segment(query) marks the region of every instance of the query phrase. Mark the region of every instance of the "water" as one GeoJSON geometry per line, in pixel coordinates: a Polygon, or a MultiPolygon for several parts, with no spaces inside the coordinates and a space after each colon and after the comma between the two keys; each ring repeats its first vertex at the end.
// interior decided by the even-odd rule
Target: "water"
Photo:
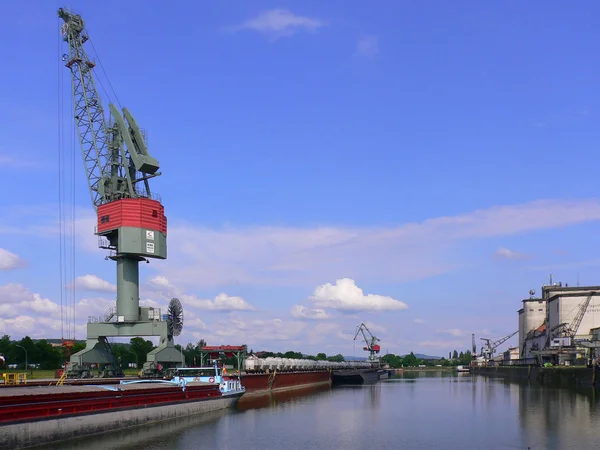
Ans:
{"type": "Polygon", "coordinates": [[[280,449],[369,449],[373,448],[436,449],[583,449],[600,448],[600,403],[592,393],[586,395],[568,390],[549,389],[465,374],[431,373],[422,372],[382,381],[374,385],[310,389],[257,396],[247,395],[241,399],[237,409],[212,413],[173,422],[167,422],[85,439],[55,447],[64,450],[73,448],[134,450],[193,449],[259,450],[280,449]]]}

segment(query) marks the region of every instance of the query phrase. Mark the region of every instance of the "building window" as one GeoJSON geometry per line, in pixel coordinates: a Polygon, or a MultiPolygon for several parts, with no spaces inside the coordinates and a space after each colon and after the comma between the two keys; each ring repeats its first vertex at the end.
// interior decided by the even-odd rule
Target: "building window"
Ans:
{"type": "Polygon", "coordinates": [[[543,309],[541,308],[539,309],[537,310],[539,311],[543,311],[543,309]]]}
{"type": "Polygon", "coordinates": [[[532,312],[535,310],[532,308],[528,310],[531,312],[532,312]]]}

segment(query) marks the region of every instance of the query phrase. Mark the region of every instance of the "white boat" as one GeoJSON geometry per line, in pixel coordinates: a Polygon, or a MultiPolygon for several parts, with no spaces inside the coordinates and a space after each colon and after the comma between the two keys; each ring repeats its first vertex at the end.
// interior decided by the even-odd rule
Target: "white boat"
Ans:
{"type": "Polygon", "coordinates": [[[230,376],[226,374],[226,369],[219,368],[216,363],[211,367],[190,367],[174,368],[168,369],[167,376],[168,381],[184,387],[187,383],[200,382],[212,384],[218,384],[222,397],[243,394],[246,390],[238,376],[230,376]]]}

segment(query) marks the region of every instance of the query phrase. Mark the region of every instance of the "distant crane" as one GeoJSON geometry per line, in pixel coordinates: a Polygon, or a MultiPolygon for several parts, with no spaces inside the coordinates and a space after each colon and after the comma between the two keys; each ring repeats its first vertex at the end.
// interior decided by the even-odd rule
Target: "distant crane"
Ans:
{"type": "Polygon", "coordinates": [[[492,359],[494,354],[497,347],[518,333],[518,330],[497,340],[493,341],[489,338],[479,338],[484,341],[484,346],[482,346],[481,353],[486,361],[492,359]]]}
{"type": "Polygon", "coordinates": [[[366,346],[362,349],[369,352],[369,356],[367,359],[368,362],[375,363],[379,364],[379,357],[375,355],[380,353],[381,348],[379,344],[376,343],[381,340],[372,334],[364,323],[361,323],[357,328],[354,338],[355,341],[360,333],[361,333],[366,344],[366,346]]]}

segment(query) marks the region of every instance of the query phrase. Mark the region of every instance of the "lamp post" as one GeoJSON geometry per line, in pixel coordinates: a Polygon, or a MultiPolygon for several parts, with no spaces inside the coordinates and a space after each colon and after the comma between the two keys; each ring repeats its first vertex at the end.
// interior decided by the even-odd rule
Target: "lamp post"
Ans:
{"type": "Polygon", "coordinates": [[[134,352],[130,350],[129,349],[129,353],[134,355],[136,359],[136,369],[139,369],[139,359],[137,353],[134,352]]]}
{"type": "Polygon", "coordinates": [[[20,345],[16,344],[14,345],[17,347],[22,348],[25,352],[25,370],[27,373],[28,367],[28,356],[26,348],[20,345]]]}

